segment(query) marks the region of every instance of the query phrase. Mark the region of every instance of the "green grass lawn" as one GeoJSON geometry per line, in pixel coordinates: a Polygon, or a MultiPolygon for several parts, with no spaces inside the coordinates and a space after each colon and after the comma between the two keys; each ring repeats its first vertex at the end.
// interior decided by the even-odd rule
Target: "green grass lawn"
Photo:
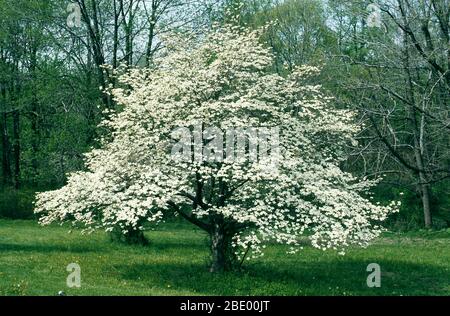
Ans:
{"type": "Polygon", "coordinates": [[[100,232],[84,236],[78,231],[69,232],[69,228],[64,226],[41,227],[33,221],[22,221],[0,220],[0,295],[54,295],[61,290],[68,295],[450,295],[450,232],[404,234],[387,234],[366,249],[350,249],[344,257],[334,252],[325,252],[308,247],[296,255],[287,255],[283,246],[269,246],[263,258],[245,263],[241,272],[232,272],[214,275],[207,271],[208,257],[207,238],[202,232],[185,223],[167,223],[148,233],[151,243],[149,247],[123,245],[111,243],[105,233],[100,232]],[[382,272],[381,288],[368,288],[366,284],[366,266],[372,262],[380,264],[382,272]],[[68,274],[65,267],[74,261],[81,266],[81,289],[67,288],[66,281],[68,274]]]}

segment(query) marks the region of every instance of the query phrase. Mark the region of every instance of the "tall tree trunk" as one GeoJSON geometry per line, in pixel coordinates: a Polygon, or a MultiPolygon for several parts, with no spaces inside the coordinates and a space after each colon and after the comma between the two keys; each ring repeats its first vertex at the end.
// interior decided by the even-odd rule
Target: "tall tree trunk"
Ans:
{"type": "Polygon", "coordinates": [[[20,115],[18,110],[13,111],[13,130],[14,142],[13,146],[14,160],[14,185],[15,189],[19,189],[20,187],[20,155],[21,151],[20,142],[20,115]]]}
{"type": "Polygon", "coordinates": [[[125,54],[124,59],[127,65],[130,66],[133,64],[133,35],[134,13],[133,9],[134,7],[134,1],[130,0],[128,4],[127,10],[126,11],[121,1],[122,12],[121,10],[122,16],[123,27],[125,34],[125,54]]]}
{"type": "Polygon", "coordinates": [[[31,128],[32,132],[31,139],[31,146],[32,154],[31,161],[32,173],[32,177],[31,182],[36,185],[39,173],[38,162],[38,148],[39,138],[38,117],[38,113],[37,99],[33,96],[31,107],[32,108],[31,121],[31,128]]]}
{"type": "Polygon", "coordinates": [[[12,179],[11,166],[10,158],[11,146],[8,133],[7,120],[7,113],[2,113],[0,120],[0,131],[2,139],[2,168],[3,184],[8,185],[12,183],[12,179]]]}
{"type": "Polygon", "coordinates": [[[418,174],[420,183],[419,182],[419,187],[421,192],[421,196],[424,215],[424,222],[426,228],[432,228],[432,221],[430,201],[430,190],[428,182],[428,178],[424,171],[425,166],[423,160],[423,146],[419,139],[419,136],[417,132],[417,122],[415,110],[410,108],[410,116],[414,126],[414,130],[413,134],[414,140],[414,153],[416,165],[419,170],[418,174]]]}
{"type": "Polygon", "coordinates": [[[32,156],[31,161],[32,173],[32,177],[31,182],[36,186],[38,175],[38,159],[39,135],[39,128],[38,124],[39,118],[38,99],[37,95],[36,78],[37,54],[37,47],[34,47],[31,53],[31,59],[30,70],[33,82],[32,83],[31,109],[31,131],[32,129],[31,142],[32,156]]]}
{"type": "MultiPolygon", "coordinates": [[[[426,228],[432,228],[432,220],[430,200],[431,191],[428,178],[424,171],[419,172],[419,176],[421,184],[422,200],[423,209],[424,213],[424,222],[426,228]]],[[[425,130],[424,132],[425,124],[425,118],[423,112],[421,115],[420,125],[419,123],[418,125],[417,118],[415,122],[419,131],[419,135],[415,135],[415,153],[417,164],[420,170],[424,170],[424,164],[423,160],[425,149],[424,142],[424,138],[425,130]]]]}
{"type": "Polygon", "coordinates": [[[150,66],[152,58],[153,52],[153,45],[155,33],[156,21],[156,11],[158,8],[158,3],[156,0],[152,0],[151,11],[150,23],[149,28],[149,32],[147,44],[146,59],[146,67],[150,66]]]}
{"type": "Polygon", "coordinates": [[[117,68],[118,62],[118,58],[117,60],[118,55],[119,39],[119,21],[120,11],[122,7],[122,1],[120,1],[120,5],[121,4],[119,8],[117,6],[117,0],[113,0],[114,21],[113,42],[113,60],[112,64],[113,68],[117,68]]]}

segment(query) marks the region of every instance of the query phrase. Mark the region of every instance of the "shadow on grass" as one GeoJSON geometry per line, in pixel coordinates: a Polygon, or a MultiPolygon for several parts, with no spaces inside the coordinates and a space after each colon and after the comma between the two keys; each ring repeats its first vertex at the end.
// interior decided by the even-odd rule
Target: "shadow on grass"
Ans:
{"type": "Polygon", "coordinates": [[[175,251],[179,252],[179,251],[183,252],[184,251],[188,252],[195,251],[202,251],[208,250],[208,241],[202,242],[193,243],[188,240],[185,241],[175,240],[173,241],[166,241],[163,243],[156,241],[153,244],[151,240],[148,249],[151,250],[155,250],[161,253],[164,251],[175,251]]]}
{"type": "Polygon", "coordinates": [[[379,262],[382,267],[381,288],[368,288],[366,281],[369,274],[366,269],[369,262],[362,260],[337,260],[324,262],[312,262],[308,263],[300,262],[298,266],[289,264],[258,263],[247,267],[242,271],[228,272],[217,274],[209,273],[206,265],[199,263],[165,263],[122,265],[114,266],[119,278],[136,282],[142,282],[150,287],[165,288],[169,287],[174,290],[209,295],[401,295],[448,295],[450,272],[443,268],[427,265],[421,265],[396,261],[379,262]]]}
{"type": "Polygon", "coordinates": [[[0,243],[0,252],[5,252],[9,251],[13,252],[17,251],[22,252],[36,252],[45,253],[62,252],[79,253],[98,252],[99,250],[95,248],[92,248],[79,245],[72,245],[68,246],[60,245],[38,244],[14,244],[0,243]]]}

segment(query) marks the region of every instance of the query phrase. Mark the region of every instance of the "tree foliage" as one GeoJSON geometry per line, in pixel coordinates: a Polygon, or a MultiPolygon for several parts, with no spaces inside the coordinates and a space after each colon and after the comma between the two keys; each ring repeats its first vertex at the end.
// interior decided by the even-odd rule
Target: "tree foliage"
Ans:
{"type": "MultiPolygon", "coordinates": [[[[129,88],[114,88],[111,93],[117,103],[123,105],[123,110],[101,123],[113,131],[111,138],[104,138],[101,147],[86,154],[87,171],[72,173],[63,189],[38,194],[36,213],[41,213],[41,224],[64,220],[80,222],[92,228],[105,227],[107,231],[119,226],[125,231],[143,229],[143,221],[158,222],[165,212],[173,211],[210,234],[213,257],[212,272],[228,268],[234,256],[242,257],[249,247],[254,257],[262,252],[264,242],[273,241],[290,245],[291,253],[299,249],[299,237],[308,230],[313,246],[323,249],[342,249],[352,244],[364,246],[381,232],[380,224],[396,206],[383,206],[370,202],[368,190],[377,182],[358,178],[341,170],[339,165],[346,158],[342,149],[345,144],[355,141],[353,137],[360,129],[353,121],[355,112],[335,109],[330,99],[321,92],[321,87],[304,82],[319,69],[306,66],[298,67],[286,78],[271,72],[274,59],[270,51],[259,42],[260,32],[228,25],[207,31],[201,38],[171,37],[167,54],[155,62],[155,68],[130,70],[118,80],[129,88]],[[206,135],[207,127],[230,128],[279,127],[278,146],[267,159],[252,160],[247,145],[242,152],[216,160],[207,159],[205,148],[201,160],[179,159],[171,153],[171,132],[180,127],[190,129],[200,125],[204,140],[224,142],[218,135],[206,135]]],[[[190,136],[185,142],[189,147],[198,145],[190,136]]],[[[244,133],[246,141],[251,142],[253,137],[244,133]]],[[[234,141],[224,148],[234,146],[234,141]]]]}

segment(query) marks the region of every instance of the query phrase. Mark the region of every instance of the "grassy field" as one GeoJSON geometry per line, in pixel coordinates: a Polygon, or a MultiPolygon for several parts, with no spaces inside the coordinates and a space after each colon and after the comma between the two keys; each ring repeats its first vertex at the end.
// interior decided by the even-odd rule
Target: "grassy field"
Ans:
{"type": "Polygon", "coordinates": [[[297,255],[286,255],[283,246],[269,246],[263,258],[245,263],[242,272],[234,272],[212,275],[207,270],[208,257],[207,238],[202,232],[189,225],[181,223],[162,224],[157,230],[146,233],[152,242],[149,247],[120,245],[110,242],[106,234],[100,232],[84,236],[78,231],[69,232],[69,228],[56,226],[42,228],[32,221],[0,220],[0,295],[54,295],[61,290],[68,295],[450,295],[450,231],[420,232],[406,235],[388,234],[366,249],[350,249],[344,257],[334,252],[324,252],[307,247],[297,255]],[[66,287],[66,266],[73,261],[81,266],[82,285],[80,289],[66,287]],[[366,266],[372,262],[380,264],[382,272],[381,288],[368,288],[366,284],[366,266]]]}

